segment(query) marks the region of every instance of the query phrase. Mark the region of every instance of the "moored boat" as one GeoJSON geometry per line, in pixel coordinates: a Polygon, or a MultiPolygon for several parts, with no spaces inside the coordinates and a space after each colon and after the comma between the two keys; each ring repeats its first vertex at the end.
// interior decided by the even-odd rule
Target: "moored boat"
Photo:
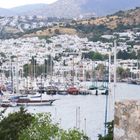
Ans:
{"type": "Polygon", "coordinates": [[[96,86],[92,85],[91,85],[88,90],[91,95],[98,95],[98,88],[96,86]]]}
{"type": "Polygon", "coordinates": [[[17,103],[15,102],[13,102],[9,100],[3,100],[0,104],[1,107],[16,107],[17,105],[17,103]]]}
{"type": "Polygon", "coordinates": [[[109,94],[108,93],[108,88],[103,86],[102,86],[98,88],[98,94],[105,95],[109,94]]]}
{"type": "Polygon", "coordinates": [[[90,93],[91,92],[87,89],[83,87],[80,87],[79,90],[79,94],[82,95],[89,95],[90,93]]]}
{"type": "Polygon", "coordinates": [[[58,88],[58,94],[61,95],[67,95],[68,93],[67,94],[67,89],[65,85],[59,85],[58,88]]]}
{"type": "Polygon", "coordinates": [[[20,106],[41,106],[52,105],[55,100],[52,99],[48,100],[38,100],[24,99],[20,99],[17,101],[17,105],[20,106]]]}
{"type": "Polygon", "coordinates": [[[69,87],[67,90],[68,94],[73,95],[78,95],[79,94],[79,90],[75,87],[69,87]]]}
{"type": "Polygon", "coordinates": [[[48,86],[46,92],[47,90],[47,94],[50,95],[56,95],[58,92],[58,88],[55,86],[48,86]]]}
{"type": "Polygon", "coordinates": [[[55,100],[56,99],[44,99],[43,100],[42,95],[37,95],[39,94],[35,95],[30,95],[20,96],[16,96],[10,99],[11,101],[15,101],[17,104],[17,106],[39,106],[52,105],[55,100]]]}

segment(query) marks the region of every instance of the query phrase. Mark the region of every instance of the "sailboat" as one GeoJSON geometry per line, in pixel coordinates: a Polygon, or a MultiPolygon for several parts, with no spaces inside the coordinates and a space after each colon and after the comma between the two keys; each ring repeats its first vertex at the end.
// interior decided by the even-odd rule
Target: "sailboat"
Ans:
{"type": "Polygon", "coordinates": [[[104,95],[108,94],[108,88],[102,85],[103,86],[98,87],[98,94],[104,95]]]}
{"type": "Polygon", "coordinates": [[[68,93],[67,94],[67,89],[65,85],[63,84],[59,84],[58,87],[58,94],[61,95],[67,95],[68,93]]]}
{"type": "MultiPolygon", "coordinates": [[[[108,93],[108,76],[109,78],[108,72],[105,72],[108,70],[105,70],[103,80],[102,78],[103,81],[101,86],[99,87],[98,88],[98,94],[101,95],[107,95],[108,93]]],[[[105,69],[109,69],[109,68],[105,63],[105,69]]]]}
{"type": "Polygon", "coordinates": [[[98,90],[97,86],[97,82],[96,84],[93,78],[94,77],[93,74],[93,62],[92,64],[92,82],[91,80],[92,84],[88,87],[90,88],[88,90],[91,95],[98,95],[98,91],[97,88],[98,90]]]}

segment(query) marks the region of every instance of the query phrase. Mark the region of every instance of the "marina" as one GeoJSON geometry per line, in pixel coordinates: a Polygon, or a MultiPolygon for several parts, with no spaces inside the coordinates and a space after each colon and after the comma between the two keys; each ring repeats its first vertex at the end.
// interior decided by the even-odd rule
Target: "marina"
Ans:
{"type": "MultiPolygon", "coordinates": [[[[85,132],[89,137],[90,135],[91,140],[97,140],[98,138],[98,134],[103,134],[104,132],[104,127],[105,109],[106,97],[104,96],[86,95],[88,96],[77,95],[79,96],[67,95],[68,96],[60,95],[46,95],[49,97],[47,98],[60,99],[55,101],[52,105],[53,106],[25,106],[25,107],[29,112],[34,113],[39,113],[50,112],[52,116],[52,118],[54,122],[58,122],[62,128],[67,129],[75,127],[79,128],[85,132]],[[76,118],[76,113],[78,117],[76,118]],[[86,123],[85,121],[86,118],[86,123]]],[[[139,99],[140,97],[139,90],[140,92],[140,87],[137,85],[131,85],[124,83],[118,83],[116,87],[115,101],[116,100],[117,101],[129,99],[133,100],[134,99],[139,99]]],[[[112,120],[113,118],[113,110],[112,112],[110,108],[114,106],[113,105],[112,100],[109,104],[108,116],[108,120],[112,120]]],[[[9,107],[6,112],[8,112],[7,113],[16,111],[20,108],[18,107],[9,107]]],[[[87,83],[81,83],[87,86],[91,84],[90,82],[85,82],[87,83]]],[[[112,93],[113,91],[113,83],[112,85],[112,93]]]]}

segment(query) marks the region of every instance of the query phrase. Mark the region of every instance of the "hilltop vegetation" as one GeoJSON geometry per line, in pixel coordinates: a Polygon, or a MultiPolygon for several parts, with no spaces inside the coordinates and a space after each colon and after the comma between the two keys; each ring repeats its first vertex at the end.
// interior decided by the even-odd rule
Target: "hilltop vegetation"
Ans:
{"type": "Polygon", "coordinates": [[[99,18],[93,18],[86,20],[73,21],[69,26],[70,28],[74,27],[72,28],[76,29],[80,36],[87,37],[90,39],[88,40],[97,41],[99,39],[100,39],[101,35],[112,34],[115,32],[122,32],[129,29],[129,30],[133,30],[137,28],[137,30],[140,30],[140,8],[138,7],[135,9],[134,9],[126,11],[120,11],[112,15],[107,16],[99,18]]]}
{"type": "Polygon", "coordinates": [[[49,36],[50,37],[55,35],[66,34],[73,35],[77,33],[76,29],[72,28],[61,27],[59,26],[53,26],[55,27],[46,28],[42,30],[37,30],[35,33],[33,29],[32,33],[31,34],[29,30],[29,34],[26,34],[24,35],[25,37],[30,36],[40,36],[38,37],[43,36],[49,36]]]}

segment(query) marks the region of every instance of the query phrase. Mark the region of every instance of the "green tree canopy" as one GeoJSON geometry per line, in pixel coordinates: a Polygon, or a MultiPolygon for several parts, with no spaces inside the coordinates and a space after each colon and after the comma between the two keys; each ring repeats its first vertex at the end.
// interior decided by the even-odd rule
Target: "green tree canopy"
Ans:
{"type": "Polygon", "coordinates": [[[82,55],[83,58],[88,58],[92,60],[98,61],[102,60],[100,61],[108,59],[108,56],[106,55],[104,55],[98,52],[96,52],[90,51],[92,52],[84,53],[82,55]]]}
{"type": "Polygon", "coordinates": [[[31,114],[27,113],[27,111],[22,108],[21,108],[19,112],[16,112],[8,115],[8,117],[4,117],[0,122],[0,139],[3,140],[19,140],[19,135],[22,130],[27,128],[32,122],[34,118],[31,114]]]}
{"type": "Polygon", "coordinates": [[[20,136],[19,140],[52,140],[50,139],[59,140],[88,140],[88,137],[86,136],[81,132],[76,129],[73,129],[66,131],[62,129],[60,129],[58,124],[53,124],[51,118],[50,114],[39,114],[35,116],[35,120],[32,124],[32,125],[27,128],[28,129],[23,130],[20,136]]]}
{"type": "Polygon", "coordinates": [[[46,113],[33,115],[34,114],[27,113],[27,111],[25,109],[21,108],[20,111],[13,113],[10,114],[6,117],[3,115],[5,111],[1,112],[0,118],[1,116],[0,123],[0,140],[89,140],[89,138],[77,129],[71,129],[67,131],[60,128],[58,123],[53,123],[51,119],[51,115],[46,113]]]}
{"type": "Polygon", "coordinates": [[[101,135],[97,136],[99,137],[99,140],[113,140],[113,135],[114,125],[114,121],[110,122],[109,122],[106,124],[108,131],[107,135],[103,136],[101,135]]]}

